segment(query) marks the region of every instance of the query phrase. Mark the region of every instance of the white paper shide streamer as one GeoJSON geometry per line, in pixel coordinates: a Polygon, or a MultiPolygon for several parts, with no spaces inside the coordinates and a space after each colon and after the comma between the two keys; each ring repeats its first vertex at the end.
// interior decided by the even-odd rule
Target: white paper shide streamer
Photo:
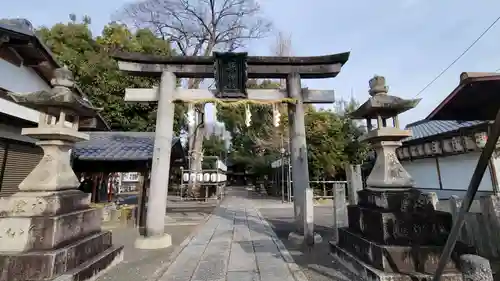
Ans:
{"type": "Polygon", "coordinates": [[[249,105],[246,105],[245,108],[245,123],[247,127],[250,127],[251,125],[251,113],[249,105]]]}

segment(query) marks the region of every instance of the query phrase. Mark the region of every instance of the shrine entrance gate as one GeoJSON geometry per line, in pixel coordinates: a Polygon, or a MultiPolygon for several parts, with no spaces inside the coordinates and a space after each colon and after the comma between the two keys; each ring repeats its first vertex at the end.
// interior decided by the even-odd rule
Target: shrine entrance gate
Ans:
{"type": "Polygon", "coordinates": [[[168,183],[166,179],[170,169],[171,140],[173,136],[174,101],[191,102],[213,99],[237,100],[244,99],[273,102],[288,102],[288,108],[292,172],[294,185],[294,209],[297,231],[295,235],[310,243],[315,238],[313,210],[313,192],[309,185],[309,176],[303,105],[308,104],[334,103],[334,91],[310,90],[301,86],[301,79],[337,77],[349,57],[349,52],[331,55],[310,57],[283,57],[249,56],[245,53],[216,53],[208,57],[189,57],[183,56],[167,57],[134,53],[120,53],[114,55],[120,70],[131,75],[155,77],[161,77],[159,88],[143,89],[126,89],[125,100],[129,102],[158,102],[158,106],[150,191],[148,198],[145,236],[136,240],[136,248],[158,248],[170,246],[170,236],[164,232],[164,219],[166,211],[168,183]],[[248,78],[287,79],[287,90],[272,89],[246,90],[246,82],[248,78]],[[199,89],[178,89],[176,78],[216,78],[217,90],[199,89]]]}

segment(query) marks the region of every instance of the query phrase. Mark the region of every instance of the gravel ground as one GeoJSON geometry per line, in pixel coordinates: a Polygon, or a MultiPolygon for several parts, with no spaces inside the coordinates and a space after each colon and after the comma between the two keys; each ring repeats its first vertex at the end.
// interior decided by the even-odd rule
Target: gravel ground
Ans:
{"type": "Polygon", "coordinates": [[[175,251],[179,245],[197,229],[198,225],[205,222],[205,219],[215,206],[210,207],[204,206],[201,210],[189,205],[190,208],[184,208],[180,209],[175,212],[168,212],[167,215],[176,219],[173,221],[166,221],[167,224],[165,228],[166,232],[172,236],[172,246],[166,249],[152,250],[142,250],[134,248],[134,242],[139,234],[137,229],[133,227],[120,227],[108,229],[113,233],[113,243],[117,245],[124,245],[124,260],[119,264],[103,275],[99,277],[96,281],[153,281],[159,278],[166,269],[166,265],[168,265],[170,255],[175,251]],[[191,212],[196,212],[196,216],[190,216],[191,212]],[[197,215],[204,212],[205,216],[197,215]],[[184,221],[183,217],[186,217],[186,221],[184,221]]]}
{"type": "Polygon", "coordinates": [[[293,208],[267,208],[264,207],[259,209],[264,218],[270,223],[273,229],[290,253],[296,262],[302,269],[309,281],[344,281],[357,280],[346,268],[337,262],[330,254],[329,242],[332,238],[331,226],[333,221],[332,206],[317,206],[314,208],[315,222],[315,231],[322,235],[323,241],[321,244],[317,244],[312,248],[301,246],[297,246],[287,240],[288,234],[294,230],[293,217],[293,208]]]}

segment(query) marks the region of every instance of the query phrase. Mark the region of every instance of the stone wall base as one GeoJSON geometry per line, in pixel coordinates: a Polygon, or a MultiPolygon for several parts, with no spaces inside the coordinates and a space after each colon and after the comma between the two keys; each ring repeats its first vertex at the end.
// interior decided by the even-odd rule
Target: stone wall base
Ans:
{"type": "Polygon", "coordinates": [[[66,276],[73,276],[73,279],[66,279],[73,281],[79,281],[86,280],[119,260],[122,255],[123,246],[115,248],[112,244],[112,237],[111,232],[98,232],[63,247],[54,250],[34,251],[8,254],[4,252],[0,254],[0,267],[4,269],[0,277],[0,281],[26,281],[51,280],[57,277],[66,276]]]}
{"type": "MultiPolygon", "coordinates": [[[[432,280],[432,275],[419,273],[399,274],[401,273],[388,273],[377,269],[365,263],[341,248],[334,243],[330,242],[331,251],[333,256],[348,270],[353,274],[363,280],[380,281],[425,281],[432,280]]],[[[441,278],[441,281],[463,281],[463,276],[459,271],[454,273],[444,273],[441,278]]]]}

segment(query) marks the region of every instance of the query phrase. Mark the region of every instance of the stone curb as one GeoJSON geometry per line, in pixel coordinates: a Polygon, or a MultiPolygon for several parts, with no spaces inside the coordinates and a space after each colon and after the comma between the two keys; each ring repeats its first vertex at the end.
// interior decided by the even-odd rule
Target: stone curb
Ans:
{"type": "Polygon", "coordinates": [[[267,221],[262,215],[258,209],[259,208],[255,208],[256,212],[261,220],[262,220],[263,224],[269,227],[272,233],[272,237],[273,241],[279,249],[281,255],[285,261],[293,277],[297,281],[309,281],[308,279],[299,266],[295,262],[292,256],[281,241],[277,236],[272,227],[272,224],[267,221]]]}
{"type": "Polygon", "coordinates": [[[221,200],[209,215],[201,222],[198,225],[183,241],[180,245],[176,247],[174,251],[170,254],[165,263],[158,269],[154,272],[152,276],[147,279],[147,281],[159,281],[168,270],[169,268],[188,244],[197,234],[200,228],[203,227],[212,216],[223,200],[221,200]]]}

